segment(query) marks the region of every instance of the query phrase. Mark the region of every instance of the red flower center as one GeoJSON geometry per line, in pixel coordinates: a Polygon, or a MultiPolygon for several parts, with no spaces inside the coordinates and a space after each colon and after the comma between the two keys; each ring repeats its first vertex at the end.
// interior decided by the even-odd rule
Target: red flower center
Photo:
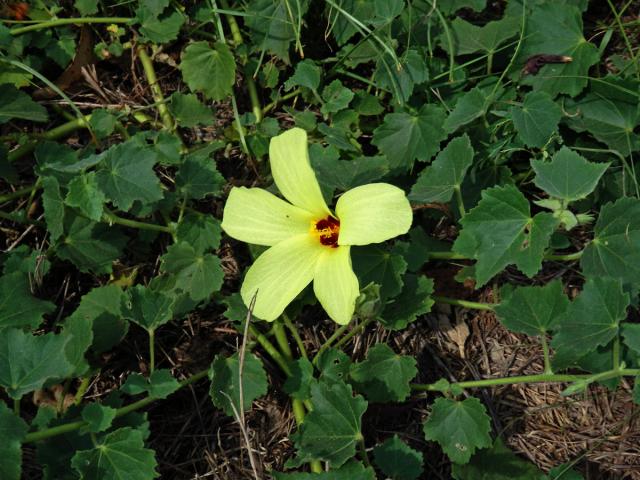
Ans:
{"type": "Polygon", "coordinates": [[[322,245],[334,248],[338,248],[338,242],[340,226],[340,221],[333,217],[329,216],[324,219],[316,221],[313,226],[314,233],[318,236],[319,240],[322,245]]]}

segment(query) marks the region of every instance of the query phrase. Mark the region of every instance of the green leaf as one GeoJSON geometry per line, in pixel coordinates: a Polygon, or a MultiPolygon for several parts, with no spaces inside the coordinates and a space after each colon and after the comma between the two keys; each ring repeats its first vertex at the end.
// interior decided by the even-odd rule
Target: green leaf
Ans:
{"type": "Polygon", "coordinates": [[[541,160],[532,160],[531,165],[536,174],[534,184],[553,197],[569,202],[584,198],[591,193],[610,164],[606,163],[595,163],[587,161],[584,157],[566,147],[562,147],[553,157],[551,162],[545,162],[541,160]]]}
{"type": "Polygon", "coordinates": [[[623,335],[625,345],[635,352],[640,354],[640,324],[625,323],[622,327],[622,337],[623,335]]]}
{"type": "Polygon", "coordinates": [[[98,11],[98,0],[75,0],[74,5],[81,15],[82,16],[88,16],[94,14],[98,11]]]}
{"type": "Polygon", "coordinates": [[[310,388],[316,381],[313,375],[314,373],[314,369],[312,363],[303,357],[291,363],[291,375],[288,376],[283,386],[283,391],[288,394],[293,398],[302,400],[306,400],[310,398],[310,388]]]}
{"type": "Polygon", "coordinates": [[[63,234],[64,228],[64,204],[58,180],[54,177],[41,177],[43,188],[43,192],[42,197],[45,219],[51,240],[55,242],[63,234]]]}
{"type": "Polygon", "coordinates": [[[457,101],[454,108],[444,122],[444,128],[446,132],[453,133],[462,126],[466,125],[479,118],[485,115],[487,111],[495,99],[491,96],[487,96],[485,92],[479,88],[475,87],[461,96],[457,101]]]}
{"type": "Polygon", "coordinates": [[[0,125],[5,123],[12,119],[20,119],[37,122],[44,122],[48,120],[47,112],[45,108],[31,99],[29,95],[15,88],[12,84],[0,85],[0,125]]]}
{"type": "Polygon", "coordinates": [[[125,393],[132,395],[136,395],[147,392],[150,397],[158,399],[165,399],[180,388],[180,384],[171,373],[169,369],[157,369],[148,378],[137,373],[133,373],[128,376],[126,382],[122,385],[121,390],[125,393]]]}
{"type": "Polygon", "coordinates": [[[345,381],[348,376],[351,364],[352,363],[350,357],[340,350],[335,348],[329,348],[320,354],[318,359],[317,366],[320,371],[320,380],[326,383],[332,383],[345,381]]]}
{"type": "Polygon", "coordinates": [[[518,457],[498,438],[489,449],[484,449],[477,452],[472,458],[468,464],[462,465],[454,464],[452,467],[452,474],[454,479],[459,480],[547,480],[546,475],[542,472],[533,464],[518,457]]]}
{"type": "Polygon", "coordinates": [[[567,94],[573,97],[580,93],[587,83],[589,68],[600,60],[597,47],[589,42],[583,37],[583,25],[580,10],[572,5],[561,4],[556,2],[547,2],[534,8],[532,14],[527,17],[524,40],[521,51],[516,64],[523,64],[528,57],[542,53],[548,53],[572,57],[572,62],[561,64],[548,64],[542,67],[536,75],[523,76],[521,82],[528,85],[533,85],[535,90],[542,90],[554,97],[560,94],[567,94]]]}
{"type": "Polygon", "coordinates": [[[559,222],[549,213],[541,213],[531,216],[529,203],[523,194],[513,185],[486,189],[482,193],[482,200],[461,221],[463,228],[453,246],[455,252],[476,259],[476,271],[477,287],[483,286],[496,274],[510,264],[514,264],[530,278],[540,270],[544,251],[548,246],[551,235],[559,222]]]}
{"type": "MultiPolygon", "coordinates": [[[[122,313],[122,306],[126,297],[121,288],[116,285],[112,284],[94,288],[82,297],[79,305],[66,323],[73,319],[81,323],[89,324],[94,338],[92,349],[99,354],[108,350],[120,342],[126,334],[128,329],[128,323],[122,313]]],[[[77,325],[78,330],[83,330],[77,325]]],[[[88,344],[82,351],[86,350],[88,344]]]]}
{"type": "Polygon", "coordinates": [[[214,121],[213,109],[201,103],[195,94],[184,94],[180,92],[175,92],[170,96],[168,107],[171,113],[177,122],[181,127],[190,128],[200,125],[208,126],[213,125],[214,121]]]}
{"type": "MultiPolygon", "coordinates": [[[[211,384],[209,393],[214,405],[222,410],[229,416],[234,417],[240,414],[240,360],[238,352],[228,357],[217,354],[213,361],[209,373],[211,384]]],[[[268,380],[261,361],[256,355],[246,352],[242,372],[242,406],[246,412],[250,409],[254,400],[266,394],[268,389],[268,380]]]]}
{"type": "Polygon", "coordinates": [[[335,80],[323,89],[322,96],[324,102],[321,108],[322,114],[326,116],[331,113],[335,113],[347,108],[354,96],[354,93],[349,89],[343,86],[340,80],[335,80]]]}
{"type": "Polygon", "coordinates": [[[221,193],[225,180],[218,171],[214,161],[207,155],[200,155],[196,153],[186,157],[184,164],[180,167],[176,176],[176,187],[180,194],[188,198],[195,199],[202,199],[209,195],[216,195],[221,193]]]}
{"type": "Polygon", "coordinates": [[[630,302],[629,294],[623,292],[620,280],[604,277],[588,279],[580,295],[569,306],[564,317],[558,326],[557,334],[553,338],[552,344],[559,354],[577,359],[600,346],[608,344],[619,332],[619,323],[626,318],[626,312],[630,302]]]}
{"type": "Polygon", "coordinates": [[[566,120],[570,128],[578,132],[588,131],[598,140],[606,144],[608,148],[616,150],[626,157],[634,151],[640,150],[640,135],[634,132],[640,120],[640,112],[637,107],[638,103],[638,95],[633,90],[637,91],[637,85],[622,81],[616,77],[606,77],[601,84],[592,83],[589,93],[580,99],[566,102],[565,109],[569,112],[566,120]]]}
{"type": "Polygon", "coordinates": [[[551,137],[557,130],[559,122],[562,117],[562,110],[558,104],[554,102],[546,92],[540,91],[527,93],[521,106],[513,106],[509,112],[515,128],[519,137],[526,146],[540,148],[547,144],[551,137]]]}
{"type": "Polygon", "coordinates": [[[306,59],[299,62],[296,65],[294,74],[285,82],[284,86],[285,90],[289,91],[295,86],[300,86],[308,88],[312,90],[316,90],[320,86],[321,68],[312,60],[306,59]]]}
{"type": "Polygon", "coordinates": [[[585,477],[570,468],[574,465],[571,463],[566,463],[553,468],[549,471],[548,480],[584,480],[585,477]]]}
{"type": "Polygon", "coordinates": [[[0,475],[3,480],[20,480],[22,477],[22,452],[21,443],[29,428],[27,424],[18,416],[13,413],[3,402],[0,402],[0,438],[2,441],[0,444],[0,475]]]}
{"type": "Polygon", "coordinates": [[[180,290],[189,294],[190,298],[196,301],[201,301],[206,299],[214,292],[219,290],[222,285],[224,274],[218,257],[210,254],[198,254],[191,245],[183,242],[169,246],[166,254],[162,257],[164,271],[177,275],[180,290]]]}
{"type": "MultiPolygon", "coordinates": [[[[490,21],[481,27],[474,25],[457,16],[451,24],[451,32],[454,44],[454,53],[457,55],[466,55],[480,52],[484,54],[491,54],[495,53],[498,47],[517,34],[520,29],[520,23],[518,19],[508,17],[495,21],[490,21]]],[[[441,41],[441,46],[445,51],[449,52],[449,45],[445,37],[441,41]]]]}
{"type": "Polygon", "coordinates": [[[33,275],[35,279],[42,279],[48,272],[51,266],[51,262],[43,255],[41,251],[33,250],[29,247],[25,245],[21,245],[10,251],[4,262],[4,273],[7,274],[18,272],[28,275],[33,275]]]}
{"type": "Polygon", "coordinates": [[[107,198],[119,209],[123,211],[129,211],[134,201],[140,201],[144,206],[164,198],[158,177],[155,174],[153,168],[157,161],[157,154],[150,148],[140,143],[134,138],[128,141],[114,146],[107,151],[97,172],[97,181],[107,198]]]}
{"type": "Polygon", "coordinates": [[[417,375],[416,360],[410,356],[397,355],[387,344],[377,344],[369,350],[365,360],[351,365],[350,377],[357,390],[365,394],[366,398],[373,402],[381,403],[388,402],[403,402],[411,392],[410,381],[417,375]]]}
{"type": "Polygon", "coordinates": [[[89,424],[87,428],[89,432],[96,433],[104,431],[110,428],[114,419],[115,420],[117,409],[94,402],[83,407],[81,415],[83,420],[89,424]]]}
{"type": "Polygon", "coordinates": [[[140,32],[143,36],[143,40],[147,40],[153,43],[169,43],[177,38],[181,28],[185,21],[185,16],[179,12],[175,10],[159,16],[158,14],[150,10],[146,6],[142,6],[136,10],[136,19],[140,25],[140,32]]]}
{"type": "Polygon", "coordinates": [[[625,283],[633,284],[640,283],[640,200],[634,198],[626,197],[618,200],[614,203],[608,203],[602,207],[594,230],[595,232],[594,239],[585,248],[581,261],[581,266],[585,275],[593,277],[608,276],[621,279],[625,283]]]}
{"type": "Polygon", "coordinates": [[[307,10],[309,4],[308,0],[301,0],[294,2],[286,0],[254,0],[248,4],[247,15],[244,19],[245,24],[251,31],[252,43],[257,51],[266,51],[275,55],[288,64],[289,60],[289,49],[291,42],[295,40],[299,34],[300,25],[297,19],[302,19],[307,10]]]}
{"type": "Polygon", "coordinates": [[[298,432],[291,437],[294,442],[298,455],[296,462],[306,462],[310,460],[323,460],[329,462],[332,468],[339,467],[355,455],[356,445],[363,438],[361,432],[361,424],[362,416],[366,410],[368,404],[361,395],[354,396],[350,386],[342,382],[337,382],[330,385],[321,382],[311,387],[311,401],[314,407],[300,426],[298,432]]]}
{"type": "Polygon", "coordinates": [[[490,419],[483,404],[476,398],[470,397],[462,401],[457,401],[446,398],[437,398],[434,403],[430,414],[424,425],[425,438],[439,443],[443,450],[454,464],[466,464],[477,449],[491,446],[492,442],[490,435],[490,419]]]}
{"type": "Polygon", "coordinates": [[[433,202],[448,203],[451,199],[455,190],[459,189],[468,169],[473,164],[474,151],[469,138],[466,134],[452,140],[437,156],[431,165],[425,168],[412,188],[409,198],[411,201],[428,203],[433,202]]]}
{"type": "Polygon", "coordinates": [[[495,307],[495,311],[502,324],[512,331],[529,335],[544,335],[557,326],[570,303],[567,297],[563,292],[562,283],[559,279],[542,286],[518,287],[507,296],[503,296],[503,301],[495,307]]]}
{"type": "Polygon", "coordinates": [[[393,59],[387,52],[379,58],[374,75],[374,79],[378,87],[384,90],[391,92],[396,102],[402,104],[409,100],[414,90],[415,86],[423,83],[428,80],[428,70],[425,63],[423,55],[415,49],[410,49],[403,53],[398,60],[393,59]]]}
{"type": "Polygon", "coordinates": [[[365,24],[369,23],[373,19],[375,12],[370,2],[358,0],[342,0],[339,5],[345,13],[336,11],[331,17],[331,32],[338,45],[342,45],[348,41],[351,37],[360,31],[353,19],[354,18],[365,24]],[[348,15],[353,18],[349,18],[348,15]]]}
{"type": "Polygon", "coordinates": [[[105,109],[96,109],[92,111],[89,123],[93,131],[98,139],[103,139],[112,134],[118,121],[116,116],[105,109]]]}
{"type": "Polygon", "coordinates": [[[415,450],[410,447],[399,438],[397,434],[382,443],[376,446],[373,451],[374,459],[376,464],[384,474],[394,480],[415,480],[423,473],[423,457],[422,453],[415,450]]]}
{"type": "Polygon", "coordinates": [[[381,286],[381,296],[386,299],[396,296],[402,289],[403,284],[402,277],[407,268],[407,263],[401,255],[389,251],[381,246],[370,245],[365,247],[352,248],[352,256],[353,266],[361,285],[367,285],[370,283],[375,283],[381,286]]]}
{"type": "Polygon", "coordinates": [[[220,221],[211,215],[202,215],[194,212],[185,215],[177,228],[176,235],[178,242],[185,242],[191,245],[197,253],[203,253],[208,250],[214,250],[219,248],[222,232],[220,221]]]}
{"type": "Polygon", "coordinates": [[[486,0],[441,0],[438,7],[443,13],[448,15],[453,14],[459,10],[463,8],[468,8],[474,11],[479,12],[485,9],[486,4],[486,0]]]}
{"type": "Polygon", "coordinates": [[[42,323],[43,315],[54,311],[56,307],[53,303],[35,298],[31,293],[29,283],[29,278],[23,272],[14,272],[0,277],[0,333],[4,329],[10,327],[35,329],[42,323]]]}
{"type": "Polygon", "coordinates": [[[388,160],[383,156],[365,157],[360,157],[350,160],[339,160],[337,156],[319,155],[318,151],[321,147],[314,148],[315,144],[310,150],[311,163],[321,185],[331,190],[336,189],[344,191],[379,180],[389,172],[388,160]]]}
{"type": "Polygon", "coordinates": [[[170,321],[173,316],[173,303],[176,300],[163,292],[151,290],[150,288],[143,285],[137,285],[128,290],[129,300],[123,315],[149,332],[154,331],[158,327],[170,321]]]}
{"type": "Polygon", "coordinates": [[[391,301],[385,306],[379,319],[380,322],[386,329],[395,331],[404,329],[420,316],[430,312],[434,302],[432,296],[434,289],[434,284],[433,280],[425,276],[418,276],[411,274],[406,274],[403,279],[404,285],[400,294],[391,301]]]}
{"type": "Polygon", "coordinates": [[[97,181],[95,171],[78,175],[71,180],[68,186],[68,192],[65,199],[66,204],[77,209],[88,218],[97,222],[101,220],[106,197],[100,189],[97,181]]]}
{"type": "Polygon", "coordinates": [[[410,170],[415,160],[428,161],[439,151],[440,142],[446,138],[446,134],[442,126],[445,119],[445,114],[442,108],[434,105],[424,105],[416,115],[407,112],[386,114],[382,124],[374,130],[372,143],[378,147],[382,153],[386,155],[390,165],[391,170],[410,170]]]}
{"type": "Polygon", "coordinates": [[[127,238],[117,229],[104,224],[98,224],[82,217],[77,217],[69,221],[68,232],[59,244],[56,253],[59,258],[71,261],[81,272],[111,273],[113,261],[119,258],[127,238]]]}
{"type": "Polygon", "coordinates": [[[20,417],[15,415],[4,403],[0,401],[0,440],[0,477],[4,480],[21,480],[22,451],[21,443],[28,430],[28,426],[20,417]]]}
{"type": "Polygon", "coordinates": [[[207,41],[198,41],[188,45],[183,53],[180,67],[185,81],[191,90],[201,92],[208,98],[214,100],[222,100],[231,94],[235,78],[236,67],[234,57],[227,45],[219,42],[215,43],[212,49],[207,41]]]}
{"type": "Polygon", "coordinates": [[[346,463],[341,467],[337,469],[332,468],[330,471],[319,473],[285,473],[273,472],[274,480],[376,480],[375,472],[372,467],[365,467],[359,462],[353,460],[346,463]]]}
{"type": "Polygon", "coordinates": [[[71,463],[72,467],[80,474],[82,478],[106,480],[148,480],[159,476],[155,469],[157,465],[154,451],[144,447],[143,433],[130,427],[126,427],[117,430],[106,435],[97,441],[95,447],[89,450],[78,450],[73,457],[71,463]]]}
{"type": "Polygon", "coordinates": [[[24,395],[41,388],[47,380],[64,378],[72,372],[72,366],[65,357],[64,348],[67,340],[64,336],[51,333],[45,335],[35,336],[17,329],[5,329],[0,336],[0,384],[11,398],[18,400],[24,395]]]}
{"type": "Polygon", "coordinates": [[[374,0],[374,9],[376,17],[376,24],[380,24],[384,25],[391,22],[396,17],[401,14],[405,6],[404,0],[374,0]]]}

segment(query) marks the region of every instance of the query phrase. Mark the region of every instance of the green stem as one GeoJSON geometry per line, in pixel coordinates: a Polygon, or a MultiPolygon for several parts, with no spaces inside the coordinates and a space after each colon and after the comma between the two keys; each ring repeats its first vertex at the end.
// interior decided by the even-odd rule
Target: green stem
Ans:
{"type": "MultiPolygon", "coordinates": [[[[433,252],[428,252],[428,256],[429,260],[474,260],[467,256],[449,251],[433,252]]],[[[583,250],[568,254],[556,254],[550,253],[544,254],[543,259],[550,261],[572,261],[579,260],[583,254],[583,250]]]]}
{"type": "Polygon", "coordinates": [[[361,435],[358,443],[360,454],[360,456],[365,466],[366,467],[370,467],[371,465],[366,449],[366,445],[365,444],[364,439],[361,435]]]}
{"type": "Polygon", "coordinates": [[[149,344],[149,370],[152,375],[155,368],[155,330],[151,329],[148,330],[149,344]]]}
{"type": "Polygon", "coordinates": [[[354,336],[366,328],[370,324],[376,319],[371,316],[356,326],[337,342],[336,341],[335,347],[337,348],[343,345],[347,342],[354,336]]]}
{"type": "Polygon", "coordinates": [[[543,257],[544,260],[553,261],[571,261],[578,260],[583,256],[583,251],[579,251],[569,254],[545,254],[543,257]]]}
{"type": "Polygon", "coordinates": [[[158,112],[164,126],[167,130],[173,130],[175,125],[172,116],[167,107],[162,90],[158,82],[152,60],[147,53],[145,45],[140,45],[137,50],[138,56],[141,62],[146,77],[150,87],[153,99],[157,106],[158,112]]]}
{"type": "Polygon", "coordinates": [[[20,407],[21,399],[14,399],[13,402],[13,411],[16,416],[20,416],[20,407]]]}
{"type": "Polygon", "coordinates": [[[294,339],[303,358],[308,359],[308,356],[303,342],[298,330],[295,325],[286,313],[282,313],[282,317],[286,326],[289,330],[294,338],[294,339]]]}
{"type": "Polygon", "coordinates": [[[621,362],[621,350],[620,339],[619,335],[616,335],[616,336],[613,343],[613,350],[612,354],[613,358],[613,369],[616,370],[620,370],[621,362]]]}
{"type": "Polygon", "coordinates": [[[86,128],[91,117],[91,115],[87,115],[85,116],[71,121],[54,128],[38,136],[37,139],[31,140],[10,152],[7,157],[9,163],[12,163],[30,153],[35,149],[40,140],[56,140],[69,134],[80,128],[86,128]]]}
{"type": "Polygon", "coordinates": [[[110,224],[118,224],[124,226],[138,229],[142,230],[157,231],[165,233],[172,234],[173,230],[169,227],[162,225],[147,223],[123,218],[116,215],[116,214],[105,208],[103,215],[103,221],[110,224]]]}
{"type": "Polygon", "coordinates": [[[274,108],[280,103],[295,97],[302,93],[303,89],[300,87],[288,93],[283,95],[265,106],[262,110],[262,114],[265,115],[274,108]]]}
{"type": "MultiPolygon", "coordinates": [[[[597,380],[602,380],[622,376],[636,376],[640,373],[640,369],[620,369],[616,370],[610,370],[596,376],[588,374],[540,374],[506,377],[467,381],[453,383],[450,385],[462,388],[479,388],[526,383],[563,383],[595,378],[597,380]]],[[[430,384],[411,384],[411,388],[416,391],[441,391],[441,385],[438,382],[430,384]]]]}
{"type": "Polygon", "coordinates": [[[634,50],[630,40],[623,25],[621,21],[621,13],[617,11],[614,5],[611,0],[606,0],[615,18],[617,24],[620,30],[621,35],[629,52],[629,56],[631,60],[630,64],[631,63],[636,65],[636,76],[639,81],[640,79],[640,68],[636,61],[636,55],[634,55],[634,50]]]}
{"type": "MultiPolygon", "coordinates": [[[[245,79],[253,112],[256,119],[256,123],[261,123],[263,116],[263,111],[260,103],[256,84],[254,79],[250,72],[245,71],[245,79]]],[[[243,44],[243,38],[238,24],[234,16],[226,13],[225,18],[229,26],[230,31],[236,47],[243,44]]],[[[229,10],[229,6],[227,0],[222,0],[220,2],[224,9],[229,10]]]]}
{"type": "Polygon", "coordinates": [[[454,187],[454,190],[455,194],[460,216],[460,219],[463,219],[465,217],[466,213],[464,205],[463,196],[462,198],[461,190],[459,185],[458,185],[454,187]]]}
{"type": "Polygon", "coordinates": [[[250,324],[248,328],[251,335],[255,337],[258,342],[264,349],[267,353],[278,365],[281,369],[287,376],[291,376],[292,373],[289,365],[283,356],[268,338],[253,325],[250,324]]]}
{"type": "MultiPolygon", "coordinates": [[[[60,435],[78,430],[89,425],[84,421],[76,421],[67,423],[50,428],[33,432],[26,435],[22,443],[30,443],[47,439],[60,435]]],[[[148,396],[138,401],[117,409],[115,416],[120,417],[137,410],[143,408],[156,401],[156,397],[148,396]]],[[[208,370],[204,370],[193,375],[179,382],[179,388],[182,388],[198,381],[208,376],[208,370]]]]}
{"type": "MultiPolygon", "coordinates": [[[[293,354],[287,339],[286,333],[284,329],[284,325],[278,318],[273,325],[273,331],[277,342],[282,352],[288,361],[292,362],[294,358],[293,354]]],[[[304,422],[305,414],[305,410],[304,403],[300,400],[292,397],[292,409],[298,426],[304,422]]],[[[311,472],[318,473],[322,472],[322,464],[318,461],[310,461],[311,472]]]]}
{"type": "Polygon", "coordinates": [[[350,323],[345,324],[337,328],[331,336],[324,342],[316,353],[312,361],[312,365],[316,365],[318,360],[321,355],[326,349],[330,348],[334,341],[338,339],[349,327],[350,323]]]}
{"type": "Polygon", "coordinates": [[[0,195],[0,204],[19,198],[26,195],[30,194],[39,188],[40,188],[40,185],[33,185],[31,186],[22,188],[15,191],[11,193],[3,195],[0,195]]]}
{"type": "Polygon", "coordinates": [[[91,376],[86,376],[82,378],[82,379],[74,398],[74,405],[79,406],[82,402],[83,398],[90,384],[91,376]]]}
{"type": "Polygon", "coordinates": [[[545,333],[542,333],[540,336],[543,353],[544,361],[544,374],[553,374],[553,370],[551,366],[549,350],[548,342],[545,333]]]}
{"type": "Polygon", "coordinates": [[[439,296],[432,296],[433,300],[438,303],[443,303],[451,305],[458,306],[466,308],[478,310],[493,311],[495,306],[494,304],[483,303],[470,301],[451,298],[447,297],[439,296]]]}
{"type": "Polygon", "coordinates": [[[73,24],[73,25],[88,24],[119,24],[132,22],[132,18],[118,17],[85,17],[81,18],[64,18],[47,21],[23,27],[9,30],[13,36],[33,31],[73,24]]]}

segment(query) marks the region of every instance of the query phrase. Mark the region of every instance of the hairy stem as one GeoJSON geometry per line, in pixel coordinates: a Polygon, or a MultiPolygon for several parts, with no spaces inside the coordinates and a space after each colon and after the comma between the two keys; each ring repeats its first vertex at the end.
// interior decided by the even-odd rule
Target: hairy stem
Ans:
{"type": "Polygon", "coordinates": [[[432,297],[435,302],[447,304],[472,309],[478,310],[493,311],[495,306],[494,304],[475,302],[471,301],[463,300],[440,296],[434,296],[432,297]]]}
{"type": "Polygon", "coordinates": [[[164,126],[167,130],[173,130],[175,125],[172,115],[169,111],[161,88],[158,82],[152,60],[147,53],[145,45],[140,45],[137,50],[137,53],[143,68],[146,77],[149,84],[153,99],[157,106],[158,112],[164,126]]]}
{"type": "Polygon", "coordinates": [[[142,230],[157,231],[170,234],[173,234],[173,230],[169,227],[162,225],[147,223],[123,218],[116,215],[116,214],[105,208],[103,215],[103,222],[111,224],[118,224],[124,226],[142,230]]]}
{"type": "Polygon", "coordinates": [[[93,24],[116,24],[129,23],[133,19],[122,17],[84,17],[82,18],[63,18],[46,21],[10,30],[10,32],[13,36],[34,31],[68,25],[93,24]]]}

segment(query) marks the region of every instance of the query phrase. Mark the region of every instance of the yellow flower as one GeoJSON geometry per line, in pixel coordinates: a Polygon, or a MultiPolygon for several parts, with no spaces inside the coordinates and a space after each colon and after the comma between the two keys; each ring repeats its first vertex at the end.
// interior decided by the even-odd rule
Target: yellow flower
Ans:
{"type": "Polygon", "coordinates": [[[254,316],[270,322],[282,314],[287,305],[312,281],[315,294],[323,308],[336,323],[345,324],[352,318],[359,291],[358,280],[351,267],[350,246],[378,243],[408,232],[412,222],[411,207],[403,191],[391,184],[377,183],[360,186],[346,192],[338,199],[334,213],[327,207],[309,160],[306,131],[295,127],[271,139],[269,154],[271,169],[276,186],[289,203],[260,188],[233,187],[224,209],[222,227],[228,235],[244,242],[272,247],[262,254],[248,270],[241,289],[242,300],[248,305],[257,290],[254,316]]]}

